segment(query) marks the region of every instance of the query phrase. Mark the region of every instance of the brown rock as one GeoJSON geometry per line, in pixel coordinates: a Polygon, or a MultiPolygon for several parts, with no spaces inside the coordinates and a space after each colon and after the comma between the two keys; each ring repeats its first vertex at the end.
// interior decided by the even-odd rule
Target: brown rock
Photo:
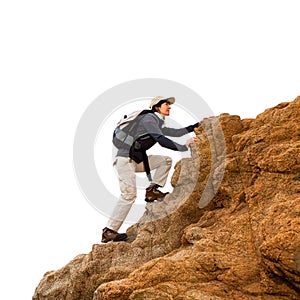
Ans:
{"type": "Polygon", "coordinates": [[[141,220],[126,231],[130,236],[130,242],[113,243],[105,245],[94,245],[91,252],[77,257],[60,270],[46,273],[36,289],[33,299],[95,299],[232,299],[300,299],[300,111],[300,96],[292,102],[285,102],[267,110],[253,119],[242,120],[238,117],[225,114],[218,117],[204,120],[196,131],[198,140],[192,149],[192,158],[183,160],[176,165],[172,181],[175,190],[162,203],[148,204],[144,215],[141,220]]]}

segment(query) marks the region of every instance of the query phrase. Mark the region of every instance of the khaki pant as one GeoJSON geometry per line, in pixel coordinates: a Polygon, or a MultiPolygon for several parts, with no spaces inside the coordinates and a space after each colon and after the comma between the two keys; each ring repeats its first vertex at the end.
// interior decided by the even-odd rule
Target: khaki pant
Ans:
{"type": "MultiPolygon", "coordinates": [[[[116,157],[113,165],[116,169],[118,175],[121,194],[117,204],[113,211],[112,215],[107,223],[107,227],[113,230],[118,231],[123,223],[137,197],[136,178],[135,172],[144,172],[144,166],[143,162],[138,164],[129,158],[123,157],[116,157]]],[[[163,186],[165,185],[168,175],[170,169],[172,164],[172,160],[169,156],[149,155],[149,162],[150,170],[155,170],[152,183],[159,184],[157,185],[163,186]]]]}

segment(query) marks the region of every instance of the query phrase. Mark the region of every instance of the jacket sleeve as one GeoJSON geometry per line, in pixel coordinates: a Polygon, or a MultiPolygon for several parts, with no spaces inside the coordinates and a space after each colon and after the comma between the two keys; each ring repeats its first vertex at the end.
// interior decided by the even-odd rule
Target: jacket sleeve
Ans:
{"type": "Polygon", "coordinates": [[[150,135],[153,137],[155,141],[156,141],[163,147],[176,151],[181,151],[181,152],[189,150],[187,149],[189,148],[185,145],[182,145],[175,142],[167,138],[163,135],[159,135],[159,136],[155,134],[150,135]]]}
{"type": "MultiPolygon", "coordinates": [[[[187,145],[182,145],[175,142],[165,137],[163,132],[159,126],[159,121],[155,119],[157,118],[154,116],[150,115],[145,115],[142,119],[142,123],[141,121],[140,125],[143,126],[147,133],[151,135],[156,142],[157,142],[163,147],[176,151],[187,151],[188,149],[187,145]]],[[[185,131],[184,135],[185,133],[186,135],[186,129],[185,131]]]]}
{"type": "Polygon", "coordinates": [[[167,136],[179,137],[191,132],[193,132],[195,128],[197,128],[199,125],[199,123],[195,123],[195,124],[182,128],[177,129],[173,128],[166,127],[162,128],[162,133],[167,136]]]}

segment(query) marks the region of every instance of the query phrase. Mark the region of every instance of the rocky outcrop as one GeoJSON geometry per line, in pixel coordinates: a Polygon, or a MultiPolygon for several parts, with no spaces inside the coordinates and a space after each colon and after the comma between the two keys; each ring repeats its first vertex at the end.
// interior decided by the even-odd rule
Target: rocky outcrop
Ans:
{"type": "Polygon", "coordinates": [[[183,159],[176,165],[172,180],[174,191],[161,203],[147,204],[144,215],[138,223],[128,229],[129,241],[102,245],[94,245],[90,253],[77,256],[62,269],[46,273],[36,289],[33,300],[50,299],[177,299],[300,299],[300,121],[300,96],[292,102],[282,103],[273,108],[268,109],[254,119],[241,120],[239,116],[223,114],[218,117],[204,120],[196,131],[198,141],[192,150],[192,157],[183,159]]]}

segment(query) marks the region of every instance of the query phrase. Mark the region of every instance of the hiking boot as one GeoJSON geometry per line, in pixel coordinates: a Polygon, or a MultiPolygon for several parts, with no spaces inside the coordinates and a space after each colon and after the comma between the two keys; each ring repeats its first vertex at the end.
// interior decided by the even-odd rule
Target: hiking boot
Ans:
{"type": "Polygon", "coordinates": [[[118,242],[119,241],[125,241],[127,238],[127,234],[125,233],[119,233],[113,230],[106,227],[103,230],[101,243],[106,243],[110,241],[118,242]]]}
{"type": "Polygon", "coordinates": [[[154,200],[161,201],[168,193],[169,192],[164,193],[158,190],[159,185],[156,184],[156,185],[148,187],[146,190],[145,201],[148,202],[154,202],[154,200]]]}

